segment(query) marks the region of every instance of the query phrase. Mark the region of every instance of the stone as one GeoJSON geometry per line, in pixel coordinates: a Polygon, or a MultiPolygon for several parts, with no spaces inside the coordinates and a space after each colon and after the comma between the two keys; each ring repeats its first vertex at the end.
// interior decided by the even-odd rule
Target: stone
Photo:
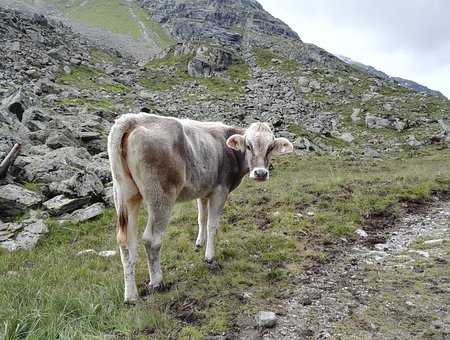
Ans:
{"type": "Polygon", "coordinates": [[[67,57],[67,54],[65,52],[64,46],[61,45],[48,51],[47,54],[52,58],[62,61],[67,57]]]}
{"type": "Polygon", "coordinates": [[[78,256],[91,255],[98,255],[98,256],[107,258],[112,257],[117,255],[117,251],[111,250],[104,251],[100,251],[98,252],[92,249],[87,249],[85,250],[79,251],[75,256],[80,257],[78,256]]]}
{"type": "Polygon", "coordinates": [[[361,109],[357,108],[353,108],[353,113],[352,111],[351,118],[353,123],[357,123],[361,121],[361,118],[359,116],[361,112],[361,109]]]}
{"type": "Polygon", "coordinates": [[[337,138],[342,140],[348,143],[352,143],[354,140],[355,139],[351,133],[347,132],[340,134],[337,135],[337,138]]]}
{"type": "Polygon", "coordinates": [[[63,67],[63,70],[66,75],[70,75],[71,73],[72,72],[70,67],[66,65],[63,67]]]}
{"type": "Polygon", "coordinates": [[[383,251],[388,250],[388,248],[387,244],[383,244],[379,243],[380,244],[376,244],[375,243],[374,248],[379,251],[383,251]]]}
{"type": "Polygon", "coordinates": [[[48,190],[52,195],[59,195],[63,194],[69,197],[82,197],[91,196],[95,197],[100,196],[103,192],[104,188],[102,183],[96,174],[86,171],[81,170],[74,175],[69,179],[58,182],[54,182],[49,185],[48,190]]]}
{"type": "Polygon", "coordinates": [[[316,112],[305,119],[304,124],[306,129],[311,132],[324,135],[331,135],[339,127],[340,123],[340,114],[333,112],[316,112]]]}
{"type": "Polygon", "coordinates": [[[91,219],[96,217],[100,215],[104,212],[106,206],[102,203],[95,203],[83,209],[79,209],[75,211],[68,215],[66,215],[61,218],[63,221],[72,222],[83,222],[91,219]]]}
{"type": "Polygon", "coordinates": [[[114,207],[114,202],[113,187],[111,186],[106,186],[103,193],[103,200],[109,208],[110,207],[114,207]]]}
{"type": "Polygon", "coordinates": [[[67,136],[64,132],[60,131],[55,131],[48,137],[45,143],[48,146],[53,149],[57,149],[63,147],[74,146],[75,142],[67,136]]]}
{"type": "Polygon", "coordinates": [[[257,316],[257,323],[258,327],[263,328],[271,328],[275,326],[277,322],[277,317],[275,313],[274,312],[266,311],[260,311],[257,316]]]}
{"type": "Polygon", "coordinates": [[[226,70],[232,63],[232,57],[231,53],[217,47],[207,46],[201,46],[196,49],[196,54],[194,58],[188,63],[188,74],[193,77],[206,77],[211,76],[214,72],[218,72],[226,70]]]}
{"type": "Polygon", "coordinates": [[[19,230],[16,236],[9,239],[0,243],[0,247],[5,249],[9,251],[14,251],[20,249],[24,249],[28,250],[33,248],[42,237],[43,236],[48,233],[48,227],[42,219],[36,217],[32,217],[19,223],[9,223],[9,230],[19,230]]]}
{"type": "Polygon", "coordinates": [[[63,214],[68,213],[80,208],[84,205],[90,201],[90,197],[72,198],[68,198],[63,195],[59,195],[43,203],[43,206],[49,211],[50,215],[54,216],[58,216],[63,214]]]}
{"type": "Polygon", "coordinates": [[[117,251],[101,251],[97,253],[99,254],[98,255],[102,257],[112,257],[117,255],[117,251]]]}
{"type": "Polygon", "coordinates": [[[391,122],[387,119],[379,117],[369,114],[367,114],[365,120],[365,122],[368,128],[375,129],[387,128],[391,126],[391,122]]]}
{"type": "Polygon", "coordinates": [[[415,137],[414,135],[410,135],[407,140],[406,142],[407,144],[408,145],[412,147],[418,147],[422,146],[423,143],[419,142],[415,137]]]}
{"type": "Polygon", "coordinates": [[[368,236],[367,232],[362,229],[356,229],[355,232],[357,235],[363,238],[367,238],[368,236]]]}
{"type": "Polygon", "coordinates": [[[95,250],[91,249],[88,249],[80,251],[74,255],[78,257],[80,256],[93,254],[97,254],[97,252],[95,250]]]}
{"type": "Polygon", "coordinates": [[[0,187],[0,217],[9,217],[21,214],[38,205],[43,202],[44,196],[40,194],[26,189],[20,186],[12,184],[8,184],[0,187]]]}
{"type": "Polygon", "coordinates": [[[435,239],[433,240],[428,240],[424,241],[424,245],[431,246],[431,247],[434,246],[440,245],[444,243],[444,240],[442,239],[435,239]]]}

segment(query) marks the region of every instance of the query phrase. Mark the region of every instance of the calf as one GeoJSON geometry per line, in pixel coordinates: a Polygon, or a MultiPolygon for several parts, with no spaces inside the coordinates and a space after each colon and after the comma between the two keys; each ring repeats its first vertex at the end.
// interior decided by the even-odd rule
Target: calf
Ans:
{"type": "Polygon", "coordinates": [[[163,235],[175,203],[197,199],[198,209],[198,236],[195,243],[196,248],[200,248],[206,239],[205,259],[210,264],[214,258],[214,238],[218,225],[219,218],[229,193],[238,186],[245,175],[250,172],[250,178],[263,182],[269,178],[269,162],[273,153],[285,154],[293,151],[293,145],[285,138],[275,138],[269,125],[265,123],[253,123],[246,130],[225,125],[221,123],[203,122],[140,113],[124,115],[117,119],[110,132],[108,140],[108,152],[112,172],[114,200],[118,217],[117,234],[124,274],[126,303],[135,301],[138,297],[135,279],[135,267],[138,251],[138,212],[142,202],[148,211],[148,221],[142,237],[147,254],[151,288],[158,288],[162,283],[162,275],[160,267],[160,252],[163,235]]]}

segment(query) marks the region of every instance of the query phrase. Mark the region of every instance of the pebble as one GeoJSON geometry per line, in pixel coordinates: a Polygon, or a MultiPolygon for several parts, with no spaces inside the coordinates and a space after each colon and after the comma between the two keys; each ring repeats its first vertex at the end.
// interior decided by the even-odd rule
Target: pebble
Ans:
{"type": "Polygon", "coordinates": [[[260,311],[257,316],[257,323],[258,327],[263,328],[271,328],[275,326],[277,322],[277,317],[275,313],[274,312],[266,311],[260,311]]]}
{"type": "Polygon", "coordinates": [[[362,229],[356,229],[355,232],[358,236],[365,238],[369,237],[368,236],[367,232],[362,229]]]}
{"type": "Polygon", "coordinates": [[[98,255],[102,257],[111,257],[116,256],[117,252],[118,251],[102,251],[98,252],[98,255]]]}
{"type": "Polygon", "coordinates": [[[434,240],[430,240],[424,241],[424,244],[428,246],[434,246],[443,244],[444,240],[442,239],[436,239],[434,240]]]}

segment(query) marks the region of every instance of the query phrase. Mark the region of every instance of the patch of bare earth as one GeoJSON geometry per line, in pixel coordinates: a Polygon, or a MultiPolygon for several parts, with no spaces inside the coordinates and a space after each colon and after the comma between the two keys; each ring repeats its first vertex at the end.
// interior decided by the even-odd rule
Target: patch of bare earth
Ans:
{"type": "Polygon", "coordinates": [[[368,235],[344,246],[329,244],[329,262],[311,266],[295,280],[295,287],[279,293],[283,298],[271,308],[279,317],[277,325],[274,329],[257,330],[247,327],[238,338],[272,339],[450,339],[450,200],[447,194],[429,201],[403,204],[401,217],[397,218],[391,213],[371,217],[364,228],[368,235]]]}

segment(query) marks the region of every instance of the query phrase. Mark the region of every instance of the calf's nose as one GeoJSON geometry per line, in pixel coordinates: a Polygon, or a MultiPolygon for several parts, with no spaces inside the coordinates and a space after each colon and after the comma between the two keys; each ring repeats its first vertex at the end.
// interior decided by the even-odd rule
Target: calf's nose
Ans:
{"type": "Polygon", "coordinates": [[[256,169],[255,172],[255,177],[260,179],[264,179],[267,178],[268,174],[268,171],[265,169],[256,169]]]}

